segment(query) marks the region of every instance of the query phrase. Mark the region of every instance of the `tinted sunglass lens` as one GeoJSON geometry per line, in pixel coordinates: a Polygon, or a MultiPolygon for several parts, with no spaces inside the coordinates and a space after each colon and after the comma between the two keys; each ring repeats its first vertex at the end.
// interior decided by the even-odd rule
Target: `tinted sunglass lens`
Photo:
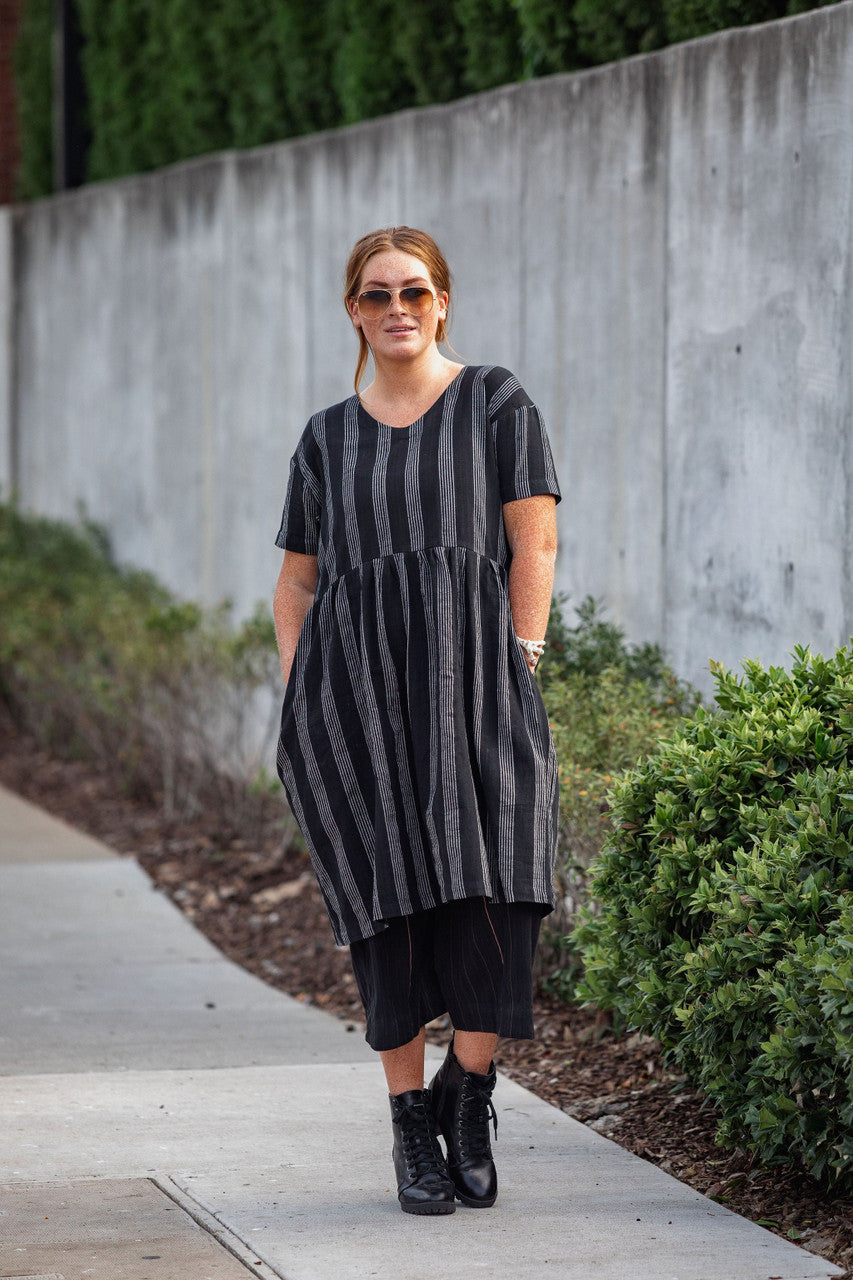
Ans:
{"type": "Polygon", "coordinates": [[[368,318],[373,319],[381,317],[391,304],[392,294],[386,290],[376,289],[362,292],[358,298],[358,307],[360,312],[368,318]]]}
{"type": "Polygon", "coordinates": [[[423,287],[411,286],[400,290],[400,300],[405,309],[411,314],[418,316],[427,314],[432,308],[434,299],[431,291],[423,287]]]}

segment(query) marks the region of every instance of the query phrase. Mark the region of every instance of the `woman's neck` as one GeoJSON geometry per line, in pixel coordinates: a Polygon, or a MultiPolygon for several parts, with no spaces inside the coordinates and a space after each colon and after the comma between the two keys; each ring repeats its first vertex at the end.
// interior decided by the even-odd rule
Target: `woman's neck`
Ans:
{"type": "Polygon", "coordinates": [[[375,360],[375,377],[363,393],[378,402],[412,401],[429,394],[437,387],[443,387],[459,370],[460,366],[455,364],[442,355],[436,346],[412,360],[375,360]]]}
{"type": "Polygon", "coordinates": [[[428,363],[419,361],[416,369],[413,362],[399,362],[400,367],[389,370],[380,367],[374,380],[360,395],[363,406],[376,419],[393,427],[407,426],[422,416],[439,398],[464,366],[454,363],[437,353],[439,360],[428,363]]]}

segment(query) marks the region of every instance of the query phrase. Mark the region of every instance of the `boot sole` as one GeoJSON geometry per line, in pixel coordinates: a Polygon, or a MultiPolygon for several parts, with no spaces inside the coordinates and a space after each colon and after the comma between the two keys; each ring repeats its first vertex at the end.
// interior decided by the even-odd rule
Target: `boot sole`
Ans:
{"type": "Polygon", "coordinates": [[[413,1204],[400,1201],[400,1206],[403,1212],[421,1216],[447,1215],[455,1212],[456,1206],[454,1202],[441,1202],[413,1204]]]}
{"type": "Polygon", "coordinates": [[[487,1208],[493,1206],[497,1198],[497,1193],[492,1197],[485,1199],[473,1199],[462,1194],[457,1191],[455,1196],[464,1206],[475,1208],[487,1208]]]}

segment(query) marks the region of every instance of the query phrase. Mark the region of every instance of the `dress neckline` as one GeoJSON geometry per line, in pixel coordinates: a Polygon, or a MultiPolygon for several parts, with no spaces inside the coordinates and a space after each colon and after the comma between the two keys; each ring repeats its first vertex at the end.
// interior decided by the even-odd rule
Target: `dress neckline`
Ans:
{"type": "Polygon", "coordinates": [[[464,364],[459,371],[444,388],[438,396],[419,417],[412,422],[399,427],[394,427],[375,418],[366,408],[358,395],[355,395],[359,409],[375,425],[393,433],[406,432],[421,423],[443,401],[451,387],[461,378],[468,366],[464,364]]]}

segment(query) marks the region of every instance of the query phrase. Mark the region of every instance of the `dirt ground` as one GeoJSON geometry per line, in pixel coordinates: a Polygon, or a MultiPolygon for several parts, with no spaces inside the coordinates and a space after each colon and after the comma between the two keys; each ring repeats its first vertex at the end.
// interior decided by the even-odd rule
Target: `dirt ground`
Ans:
{"type": "MultiPolygon", "coordinates": [[[[159,810],[122,797],[93,767],[54,759],[4,724],[0,739],[0,783],[99,838],[123,854],[136,857],[151,878],[228,957],[299,1000],[322,1007],[361,1030],[361,1010],[346,951],[336,949],[318,888],[283,803],[271,803],[252,831],[228,831],[206,819],[167,821],[159,810]]],[[[531,1091],[722,1204],[848,1269],[853,1268],[853,1197],[838,1195],[805,1175],[779,1169],[761,1170],[742,1150],[725,1151],[714,1143],[714,1113],[684,1081],[663,1067],[657,1043],[639,1034],[615,1035],[607,1017],[592,1009],[581,1009],[540,993],[536,1001],[536,1042],[502,1041],[496,1057],[499,1068],[531,1091]]],[[[440,1021],[428,1029],[432,1042],[445,1045],[450,1035],[440,1021]]]]}

